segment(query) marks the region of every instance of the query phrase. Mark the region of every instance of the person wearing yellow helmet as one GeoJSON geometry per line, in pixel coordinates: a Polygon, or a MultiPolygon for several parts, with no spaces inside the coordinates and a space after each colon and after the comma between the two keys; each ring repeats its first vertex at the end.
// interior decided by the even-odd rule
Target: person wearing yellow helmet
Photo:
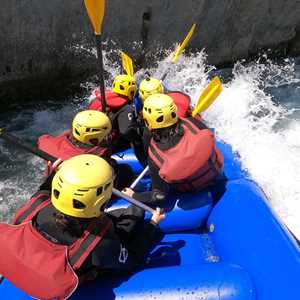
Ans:
{"type": "Polygon", "coordinates": [[[152,77],[147,77],[146,79],[142,80],[139,86],[139,96],[143,104],[147,98],[151,95],[160,93],[160,94],[164,93],[164,88],[160,80],[157,79],[152,77]]]}
{"type": "MultiPolygon", "coordinates": [[[[106,102],[106,113],[115,113],[124,106],[132,101],[134,97],[136,90],[136,82],[133,76],[122,74],[116,76],[113,82],[112,86],[112,90],[106,90],[105,94],[106,102]]],[[[89,108],[95,110],[102,111],[101,96],[98,88],[94,92],[95,99],[90,103],[89,108]]]]}
{"type": "Polygon", "coordinates": [[[101,112],[92,110],[85,110],[76,114],[72,122],[72,129],[68,130],[57,136],[48,135],[48,134],[40,136],[37,143],[38,148],[55,157],[65,160],[76,155],[87,153],[91,153],[96,154],[107,159],[111,156],[110,135],[112,127],[111,122],[107,115],[101,112]]]}
{"type": "MultiPolygon", "coordinates": [[[[126,115],[126,118],[131,118],[131,120],[135,120],[130,117],[134,115],[134,110],[131,104],[136,92],[136,82],[133,76],[123,74],[115,77],[114,81],[112,85],[112,90],[106,90],[105,94],[106,98],[106,111],[112,123],[113,133],[113,153],[118,152],[126,149],[130,147],[130,142],[136,138],[136,134],[135,130],[130,130],[125,132],[122,130],[124,126],[120,122],[119,118],[120,114],[126,115]]],[[[95,110],[102,111],[101,96],[98,88],[94,92],[93,101],[89,104],[89,109],[95,110]]]]}
{"type": "Polygon", "coordinates": [[[37,299],[65,299],[71,296],[80,284],[96,278],[98,274],[111,273],[130,272],[142,263],[152,245],[157,239],[157,231],[156,227],[165,216],[158,208],[153,215],[150,222],[144,221],[144,212],[138,208],[130,206],[126,209],[120,209],[108,213],[104,212],[104,208],[112,193],[113,183],[113,173],[109,164],[100,157],[89,154],[83,154],[72,158],[62,163],[54,176],[51,189],[38,191],[16,214],[12,225],[0,223],[0,245],[1,249],[0,264],[0,272],[11,282],[29,295],[37,299]]]}
{"type": "Polygon", "coordinates": [[[215,138],[213,132],[207,128],[205,124],[199,120],[191,117],[187,118],[180,118],[178,115],[178,110],[172,98],[165,94],[155,94],[150,96],[145,100],[143,108],[143,116],[145,123],[151,134],[148,150],[148,160],[152,184],[152,192],[139,194],[128,188],[124,190],[126,194],[148,204],[160,205],[164,202],[170,189],[182,192],[194,192],[205,188],[214,183],[217,178],[221,175],[223,168],[223,157],[221,153],[215,146],[215,138]]]}
{"type": "MultiPolygon", "coordinates": [[[[190,97],[186,94],[180,91],[170,91],[166,89],[163,85],[161,81],[153,77],[148,76],[143,80],[142,80],[139,86],[139,92],[138,92],[141,103],[143,104],[148,97],[152,95],[160,93],[161,94],[165,93],[166,94],[172,98],[176,105],[178,109],[178,116],[183,118],[188,117],[191,115],[191,109],[190,105],[191,101],[190,97]]],[[[143,105],[139,105],[141,110],[142,106],[143,105]]]]}
{"type": "MultiPolygon", "coordinates": [[[[113,165],[116,177],[116,186],[121,189],[131,182],[133,179],[133,173],[129,165],[125,164],[118,164],[111,158],[112,152],[112,144],[111,133],[112,127],[111,122],[107,115],[102,112],[93,110],[85,110],[76,114],[72,122],[72,129],[68,130],[57,136],[43,135],[38,139],[38,148],[54,157],[64,160],[80,154],[90,153],[91,154],[95,154],[103,158],[113,165]]],[[[49,161],[47,168],[46,175],[50,173],[52,165],[49,161]]]]}

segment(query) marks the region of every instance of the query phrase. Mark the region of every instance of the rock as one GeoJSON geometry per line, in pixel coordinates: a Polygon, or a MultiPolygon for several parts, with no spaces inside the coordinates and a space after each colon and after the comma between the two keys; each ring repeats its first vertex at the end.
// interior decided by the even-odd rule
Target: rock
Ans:
{"type": "MultiPolygon", "coordinates": [[[[224,65],[256,54],[262,49],[283,50],[287,54],[298,55],[300,51],[300,0],[230,0],[222,1],[200,0],[150,0],[146,1],[122,0],[115,0],[106,2],[106,14],[104,22],[103,37],[112,39],[116,44],[116,48],[128,50],[131,55],[135,55],[133,48],[135,41],[140,41],[144,51],[153,52],[158,46],[169,47],[184,37],[193,22],[198,23],[198,30],[191,41],[190,49],[195,50],[205,48],[208,55],[208,62],[217,65],[224,65]]],[[[44,80],[49,77],[53,82],[63,76],[71,81],[73,76],[77,77],[83,74],[92,74],[96,72],[97,67],[94,54],[86,50],[82,50],[81,46],[88,49],[94,45],[93,33],[83,5],[83,1],[65,0],[42,1],[38,0],[2,0],[0,15],[0,58],[0,99],[10,94],[13,89],[18,96],[18,88],[11,88],[14,84],[25,79],[29,81],[44,80]],[[10,87],[7,91],[6,85],[10,87]]]]}

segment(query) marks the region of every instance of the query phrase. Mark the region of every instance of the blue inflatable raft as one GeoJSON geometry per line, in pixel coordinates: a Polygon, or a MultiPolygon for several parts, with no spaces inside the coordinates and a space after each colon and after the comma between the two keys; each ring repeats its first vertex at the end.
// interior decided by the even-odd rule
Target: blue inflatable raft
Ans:
{"type": "MultiPolygon", "coordinates": [[[[196,194],[174,194],[168,208],[169,213],[161,225],[165,235],[163,239],[152,252],[148,263],[140,271],[125,278],[108,278],[92,282],[81,287],[70,299],[74,300],[153,299],[209,300],[214,299],[231,300],[235,299],[244,300],[256,299],[267,300],[300,299],[300,254],[298,244],[271,209],[263,192],[256,183],[252,181],[242,169],[237,155],[232,152],[231,147],[221,142],[217,144],[225,156],[225,176],[215,188],[196,194]]],[[[27,300],[31,298],[4,279],[0,286],[0,300],[27,300]]],[[[142,170],[131,151],[127,151],[119,161],[130,163],[138,174],[142,170]]],[[[149,185],[149,178],[142,181],[140,188],[149,185]]],[[[127,205],[120,199],[114,206],[127,205]]]]}

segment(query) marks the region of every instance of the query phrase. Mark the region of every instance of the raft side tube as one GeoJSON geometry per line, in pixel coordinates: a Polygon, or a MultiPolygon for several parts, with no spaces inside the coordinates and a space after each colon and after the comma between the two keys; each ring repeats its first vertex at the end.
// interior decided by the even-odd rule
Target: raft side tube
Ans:
{"type": "Polygon", "coordinates": [[[208,221],[208,228],[210,229],[212,239],[217,251],[222,258],[222,261],[239,265],[249,272],[255,283],[258,297],[261,300],[298,299],[300,294],[300,287],[299,283],[300,273],[300,254],[299,247],[294,239],[280,222],[276,215],[267,203],[267,200],[264,194],[254,181],[243,179],[227,183],[226,191],[222,198],[213,209],[208,221]]]}

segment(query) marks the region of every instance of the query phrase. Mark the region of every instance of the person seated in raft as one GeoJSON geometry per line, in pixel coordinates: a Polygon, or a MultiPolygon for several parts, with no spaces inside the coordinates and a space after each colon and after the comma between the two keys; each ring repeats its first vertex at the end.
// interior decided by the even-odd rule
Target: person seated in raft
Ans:
{"type": "MultiPolygon", "coordinates": [[[[123,74],[115,77],[112,87],[112,90],[105,90],[106,106],[106,111],[112,123],[112,134],[114,143],[113,148],[114,153],[125,150],[130,147],[130,143],[133,139],[137,139],[136,130],[130,132],[130,135],[122,133],[122,124],[119,124],[119,116],[123,111],[128,109],[131,105],[136,91],[136,81],[132,76],[123,74]],[[132,137],[131,135],[135,135],[132,137]]],[[[89,105],[88,109],[102,111],[101,95],[98,88],[93,93],[95,96],[94,100],[89,105]]],[[[126,117],[128,118],[131,116],[127,116],[127,112],[126,111],[126,117]]]]}
{"type": "MultiPolygon", "coordinates": [[[[112,144],[110,135],[112,127],[111,122],[107,115],[99,111],[91,110],[86,110],[76,114],[72,123],[72,130],[68,130],[57,136],[43,135],[39,138],[37,144],[38,148],[54,157],[59,158],[64,161],[76,155],[88,153],[97,155],[103,158],[113,165],[116,177],[116,186],[121,189],[128,185],[133,179],[133,173],[129,165],[125,164],[118,164],[111,158],[112,150],[112,144]]],[[[53,165],[49,162],[47,166],[46,176],[48,176],[53,165]]]]}
{"type": "MultiPolygon", "coordinates": [[[[138,95],[134,96],[133,104],[127,105],[127,107],[122,110],[118,116],[118,122],[120,130],[120,134],[130,140],[133,146],[134,152],[141,164],[145,166],[147,163],[147,148],[142,141],[150,139],[150,134],[148,130],[145,130],[142,114],[141,115],[144,101],[151,95],[159,93],[164,93],[165,89],[161,81],[155,78],[151,77],[147,74],[146,79],[142,80],[139,86],[138,95]]],[[[182,92],[173,92],[169,91],[167,93],[174,101],[178,108],[178,113],[179,117],[184,118],[191,116],[190,97],[186,94],[182,92]]],[[[199,114],[199,119],[201,119],[199,114]]]]}
{"type": "Polygon", "coordinates": [[[106,213],[102,210],[112,194],[113,182],[113,174],[110,165],[100,157],[89,154],[84,154],[72,158],[62,163],[53,179],[51,189],[38,191],[15,215],[13,225],[0,224],[0,245],[1,249],[0,264],[0,273],[17,287],[36,299],[66,299],[74,292],[79,285],[89,280],[95,279],[98,275],[113,274],[133,271],[144,262],[144,258],[148,253],[150,248],[157,239],[159,231],[158,225],[165,216],[158,208],[152,216],[150,222],[144,221],[144,211],[139,208],[130,206],[126,209],[120,209],[106,213]]]}
{"type": "MultiPolygon", "coordinates": [[[[123,74],[115,77],[112,87],[112,90],[105,90],[106,106],[106,111],[109,115],[111,117],[119,111],[123,107],[128,104],[132,102],[136,91],[136,81],[132,76],[123,74]]],[[[99,89],[94,90],[95,99],[89,104],[89,109],[95,110],[102,111],[101,95],[99,89]]]]}
{"type": "Polygon", "coordinates": [[[162,205],[166,198],[171,187],[175,190],[181,192],[193,192],[201,190],[214,183],[214,180],[222,173],[223,167],[223,157],[220,151],[216,148],[214,134],[199,120],[191,117],[185,118],[179,118],[177,108],[173,100],[170,96],[163,94],[155,94],[147,98],[144,103],[143,110],[143,116],[147,127],[151,133],[150,143],[148,149],[148,162],[152,183],[152,192],[136,193],[130,188],[124,189],[125,194],[150,205],[162,205]]]}
{"type": "Polygon", "coordinates": [[[146,99],[151,95],[159,93],[163,94],[164,93],[168,95],[172,98],[176,105],[178,109],[178,116],[181,118],[185,118],[191,116],[192,109],[190,105],[191,101],[190,97],[186,94],[182,92],[178,91],[167,91],[164,87],[160,80],[152,77],[147,76],[144,80],[142,80],[139,86],[138,94],[140,99],[135,99],[136,104],[140,101],[140,104],[135,105],[140,107],[140,111],[141,110],[146,99]]]}

